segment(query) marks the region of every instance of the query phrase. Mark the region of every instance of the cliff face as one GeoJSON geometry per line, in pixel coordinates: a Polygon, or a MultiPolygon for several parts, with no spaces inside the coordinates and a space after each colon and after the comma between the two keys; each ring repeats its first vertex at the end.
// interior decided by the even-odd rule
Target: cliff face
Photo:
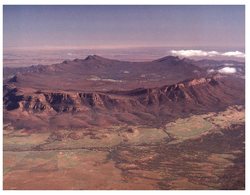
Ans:
{"type": "Polygon", "coordinates": [[[147,88],[139,88],[132,90],[119,91],[115,90],[103,92],[104,91],[79,91],[53,90],[49,89],[45,90],[18,86],[16,82],[12,81],[5,84],[3,89],[4,95],[3,108],[4,106],[4,120],[11,123],[17,128],[22,128],[29,129],[33,131],[42,130],[46,131],[59,128],[80,128],[97,126],[102,127],[108,126],[129,124],[140,125],[159,126],[177,118],[186,117],[191,114],[197,114],[220,111],[231,105],[240,104],[244,105],[245,98],[244,91],[244,79],[228,76],[214,76],[209,78],[203,77],[204,78],[186,80],[172,85],[165,85],[161,87],[147,88]]]}
{"type": "Polygon", "coordinates": [[[168,56],[151,62],[133,62],[113,60],[93,55],[95,56],[89,56],[85,59],[78,59],[48,66],[35,66],[23,68],[7,69],[4,70],[5,77],[3,89],[4,98],[3,102],[4,114],[4,122],[13,124],[18,129],[23,128],[33,130],[44,129],[44,131],[59,128],[80,128],[98,126],[100,127],[118,125],[127,125],[131,124],[138,125],[160,126],[168,122],[177,118],[186,117],[191,114],[197,114],[220,111],[230,105],[243,104],[245,99],[244,88],[245,84],[244,75],[237,70],[237,74],[232,74],[228,75],[215,72],[211,73],[206,72],[212,68],[216,70],[224,67],[223,62],[213,62],[222,65],[205,68],[199,66],[193,61],[172,56],[168,56]]]}
{"type": "Polygon", "coordinates": [[[185,81],[172,85],[164,86],[159,88],[139,89],[130,91],[90,92],[61,92],[37,91],[33,93],[23,93],[13,86],[5,85],[4,88],[4,107],[7,111],[11,111],[15,110],[32,112],[34,113],[45,112],[66,113],[79,112],[93,109],[108,110],[130,111],[137,110],[146,110],[152,107],[160,109],[161,108],[166,108],[174,106],[179,107],[186,107],[195,110],[201,107],[208,108],[215,106],[220,107],[237,103],[244,103],[244,96],[240,88],[230,88],[230,80],[226,80],[223,78],[202,78],[200,79],[196,79],[185,81]]]}

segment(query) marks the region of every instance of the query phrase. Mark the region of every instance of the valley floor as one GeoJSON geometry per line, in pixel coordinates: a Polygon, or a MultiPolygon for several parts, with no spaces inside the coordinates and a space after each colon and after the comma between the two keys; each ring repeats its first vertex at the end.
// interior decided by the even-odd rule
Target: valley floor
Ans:
{"type": "Polygon", "coordinates": [[[193,115],[187,118],[178,119],[159,128],[144,126],[115,126],[105,129],[97,128],[72,130],[64,129],[47,133],[31,133],[25,129],[17,130],[13,128],[11,124],[4,124],[4,189],[78,189],[123,189],[127,190],[146,189],[239,189],[245,189],[245,113],[244,106],[230,106],[227,110],[217,113],[213,112],[201,115],[193,115]]]}

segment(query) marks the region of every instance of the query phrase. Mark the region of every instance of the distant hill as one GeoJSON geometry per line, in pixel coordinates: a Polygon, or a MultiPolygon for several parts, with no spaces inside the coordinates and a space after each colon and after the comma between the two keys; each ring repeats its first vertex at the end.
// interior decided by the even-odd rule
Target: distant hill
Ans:
{"type": "Polygon", "coordinates": [[[121,89],[126,90],[141,87],[154,87],[160,84],[172,84],[185,79],[197,77],[205,73],[202,69],[177,57],[169,56],[163,59],[156,60],[151,62],[131,62],[114,60],[105,58],[95,55],[82,59],[77,59],[70,61],[65,61],[59,64],[55,64],[48,66],[34,66],[23,68],[4,68],[4,78],[8,79],[16,74],[17,74],[17,86],[37,88],[38,89],[71,90],[95,90],[104,91],[116,89],[121,89]]]}

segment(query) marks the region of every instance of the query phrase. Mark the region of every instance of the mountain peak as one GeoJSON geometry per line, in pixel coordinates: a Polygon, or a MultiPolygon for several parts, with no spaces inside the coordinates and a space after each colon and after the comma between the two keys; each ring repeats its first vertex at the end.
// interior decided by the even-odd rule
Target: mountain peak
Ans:
{"type": "Polygon", "coordinates": [[[89,55],[84,59],[87,60],[97,60],[106,59],[102,57],[97,55],[89,55]]]}
{"type": "Polygon", "coordinates": [[[164,57],[153,61],[156,62],[174,62],[182,60],[177,56],[166,56],[164,57]]]}

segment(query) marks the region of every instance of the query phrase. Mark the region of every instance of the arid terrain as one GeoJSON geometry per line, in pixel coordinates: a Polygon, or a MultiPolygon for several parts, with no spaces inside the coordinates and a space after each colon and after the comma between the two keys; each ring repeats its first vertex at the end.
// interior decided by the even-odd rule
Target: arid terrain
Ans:
{"type": "Polygon", "coordinates": [[[20,190],[33,189],[116,189],[133,190],[145,189],[159,190],[196,189],[228,189],[241,190],[245,189],[245,63],[235,61],[195,60],[173,56],[168,56],[151,61],[143,62],[130,62],[109,59],[92,54],[84,59],[66,60],[59,64],[34,66],[18,68],[4,68],[3,104],[4,125],[3,130],[4,168],[3,185],[5,190],[16,189],[20,190]],[[235,72],[225,72],[229,68],[235,72]]]}

